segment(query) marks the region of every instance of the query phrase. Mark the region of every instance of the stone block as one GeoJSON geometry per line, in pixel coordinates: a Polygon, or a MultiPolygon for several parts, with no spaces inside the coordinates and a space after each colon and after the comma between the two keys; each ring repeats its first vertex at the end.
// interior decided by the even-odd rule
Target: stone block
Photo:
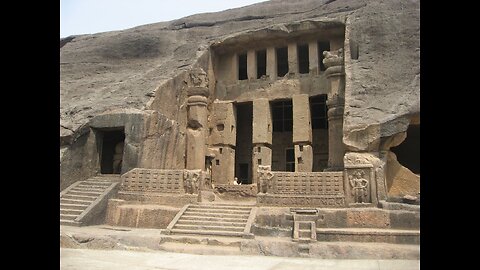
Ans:
{"type": "Polygon", "coordinates": [[[294,146],[295,158],[295,171],[298,172],[312,172],[313,164],[313,149],[311,145],[296,145],[294,146]]]}
{"type": "Polygon", "coordinates": [[[312,140],[312,136],[311,119],[309,99],[308,94],[292,94],[293,116],[293,143],[306,143],[311,144],[312,140]]]}
{"type": "Polygon", "coordinates": [[[210,145],[225,145],[236,146],[236,115],[235,108],[232,102],[215,101],[213,104],[213,114],[212,119],[210,124],[211,132],[209,140],[210,145]]]}
{"type": "Polygon", "coordinates": [[[235,167],[235,151],[233,148],[226,146],[219,147],[211,147],[210,150],[215,156],[212,162],[212,185],[221,184],[232,184],[233,186],[235,167]]]}
{"type": "Polygon", "coordinates": [[[265,144],[272,145],[272,132],[273,128],[269,100],[265,98],[261,98],[253,100],[253,134],[252,143],[257,144],[265,144]]]}

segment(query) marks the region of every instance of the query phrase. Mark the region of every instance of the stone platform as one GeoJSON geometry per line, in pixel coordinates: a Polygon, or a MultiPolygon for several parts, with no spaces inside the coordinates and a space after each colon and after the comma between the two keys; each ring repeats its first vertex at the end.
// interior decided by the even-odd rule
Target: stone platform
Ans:
{"type": "Polygon", "coordinates": [[[395,259],[418,260],[420,256],[420,245],[402,244],[377,243],[337,242],[318,242],[309,243],[309,250],[308,254],[301,252],[301,243],[293,242],[290,237],[275,237],[255,236],[255,239],[247,239],[236,237],[181,235],[161,235],[159,229],[141,229],[101,225],[81,227],[65,226],[61,225],[60,230],[60,246],[64,248],[134,250],[158,250],[196,254],[253,255],[292,257],[302,257],[332,259],[395,259]]]}

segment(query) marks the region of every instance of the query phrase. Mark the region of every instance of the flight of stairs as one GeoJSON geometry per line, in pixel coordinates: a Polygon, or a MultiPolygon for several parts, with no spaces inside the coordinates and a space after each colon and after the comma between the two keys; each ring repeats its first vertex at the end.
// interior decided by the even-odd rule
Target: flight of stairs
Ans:
{"type": "Polygon", "coordinates": [[[80,226],[85,225],[100,212],[105,209],[109,197],[115,192],[120,180],[120,175],[98,175],[86,180],[76,182],[60,193],[60,224],[63,225],[80,226]]]}
{"type": "Polygon", "coordinates": [[[250,230],[255,217],[256,207],[245,205],[221,204],[201,205],[190,204],[185,206],[172,221],[164,232],[167,234],[179,234],[202,235],[231,236],[235,237],[252,238],[254,237],[250,230]]]}

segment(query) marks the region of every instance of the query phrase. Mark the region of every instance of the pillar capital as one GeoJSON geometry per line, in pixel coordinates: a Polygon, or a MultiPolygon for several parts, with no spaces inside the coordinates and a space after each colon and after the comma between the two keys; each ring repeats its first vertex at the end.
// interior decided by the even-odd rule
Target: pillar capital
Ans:
{"type": "Polygon", "coordinates": [[[329,78],[337,76],[341,76],[344,75],[344,68],[343,59],[344,61],[343,53],[343,49],[339,49],[334,51],[324,51],[323,54],[325,58],[323,59],[323,63],[326,67],[327,68],[325,72],[326,77],[329,78]]]}
{"type": "Polygon", "coordinates": [[[187,100],[187,105],[190,106],[207,106],[208,99],[206,98],[208,97],[197,95],[192,95],[194,96],[189,96],[187,100]]]}

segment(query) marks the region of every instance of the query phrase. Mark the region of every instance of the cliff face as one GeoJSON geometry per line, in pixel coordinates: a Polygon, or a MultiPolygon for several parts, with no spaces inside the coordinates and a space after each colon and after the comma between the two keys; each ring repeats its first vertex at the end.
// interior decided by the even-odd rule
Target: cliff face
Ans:
{"type": "Polygon", "coordinates": [[[111,109],[128,108],[145,109],[146,104],[155,96],[164,95],[172,100],[163,100],[160,111],[170,119],[177,120],[178,105],[175,95],[160,92],[173,88],[159,86],[190,68],[199,58],[211,43],[220,41],[236,33],[299,20],[329,18],[345,20],[346,24],[345,58],[346,88],[344,131],[344,142],[351,151],[362,151],[391,146],[402,139],[391,140],[387,143],[383,139],[405,131],[409,122],[408,116],[419,113],[420,76],[419,71],[420,54],[419,1],[388,1],[346,0],[326,1],[304,0],[296,1],[274,0],[245,7],[214,13],[198,14],[177,20],[141,26],[127,30],[79,36],[64,41],[60,50],[60,79],[60,139],[65,144],[70,144],[82,131],[81,127],[97,114],[111,109]]]}

